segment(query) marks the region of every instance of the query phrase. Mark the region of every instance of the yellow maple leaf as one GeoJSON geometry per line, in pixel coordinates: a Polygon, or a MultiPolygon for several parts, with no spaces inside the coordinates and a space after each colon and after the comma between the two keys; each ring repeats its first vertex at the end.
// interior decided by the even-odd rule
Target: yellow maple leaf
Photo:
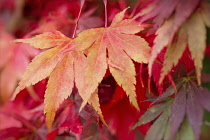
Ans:
{"type": "Polygon", "coordinates": [[[131,19],[127,19],[123,20],[126,9],[125,10],[116,15],[110,27],[104,28],[89,29],[82,32],[74,39],[69,38],[57,31],[47,32],[29,39],[20,39],[15,42],[21,42],[28,43],[36,48],[44,49],[45,51],[35,57],[28,67],[14,94],[13,100],[18,93],[18,92],[28,86],[33,85],[44,78],[49,77],[44,101],[45,105],[44,110],[46,114],[48,128],[51,129],[55,114],[61,103],[71,95],[72,89],[75,84],[83,101],[81,109],[89,102],[95,109],[105,124],[100,107],[97,91],[98,84],[102,81],[108,67],[117,82],[126,92],[129,97],[130,102],[138,109],[139,109],[136,98],[135,87],[136,81],[135,76],[136,74],[134,65],[131,59],[140,63],[147,63],[150,56],[150,48],[145,40],[138,36],[134,35],[144,29],[144,26],[139,26],[139,23],[131,19]]]}

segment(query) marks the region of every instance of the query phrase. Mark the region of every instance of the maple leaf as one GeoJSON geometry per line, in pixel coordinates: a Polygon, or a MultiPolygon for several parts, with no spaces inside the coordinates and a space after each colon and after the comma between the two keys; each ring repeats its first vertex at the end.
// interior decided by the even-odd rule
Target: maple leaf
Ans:
{"type": "Polygon", "coordinates": [[[153,47],[152,51],[152,55],[149,61],[149,73],[151,76],[151,69],[154,61],[160,51],[166,46],[167,46],[167,51],[166,51],[164,64],[162,70],[161,77],[160,75],[159,83],[161,83],[162,82],[164,78],[172,68],[175,65],[177,65],[178,61],[182,55],[188,43],[190,51],[195,64],[196,68],[198,84],[201,84],[200,79],[201,76],[202,62],[204,55],[204,51],[206,47],[206,30],[205,26],[209,26],[209,18],[208,20],[209,15],[208,10],[210,6],[208,2],[201,1],[201,6],[200,8],[204,10],[197,10],[193,11],[198,2],[199,1],[186,1],[186,4],[181,5],[177,6],[177,12],[173,15],[167,20],[165,22],[156,32],[157,36],[154,41],[155,45],[153,47]],[[188,7],[187,11],[183,12],[185,14],[180,14],[181,11],[186,9],[188,7]],[[160,39],[164,37],[167,36],[164,40],[160,39]],[[177,37],[177,41],[176,38],[176,33],[178,30],[177,37]],[[175,53],[178,55],[171,55],[175,53]],[[178,15],[182,15],[183,16],[178,16],[178,15]],[[179,8],[180,11],[178,11],[179,8]]]}
{"type": "Polygon", "coordinates": [[[81,108],[81,110],[88,101],[91,103],[98,112],[101,117],[102,115],[99,107],[99,103],[94,103],[91,101],[98,101],[97,96],[92,96],[98,85],[102,80],[105,74],[108,65],[111,72],[119,85],[121,85],[126,92],[132,104],[138,109],[138,105],[136,100],[135,87],[136,80],[135,79],[135,68],[131,58],[135,61],[140,62],[147,63],[150,55],[150,49],[146,41],[140,37],[133,35],[144,29],[144,26],[139,26],[137,21],[127,19],[123,21],[124,14],[126,10],[116,15],[110,27],[106,28],[99,28],[86,30],[77,35],[79,36],[73,40],[56,31],[47,32],[29,39],[24,39],[16,40],[16,42],[22,42],[30,44],[36,48],[47,49],[35,58],[29,66],[14,94],[13,99],[19,91],[30,85],[32,85],[49,76],[49,79],[45,96],[45,107],[44,111],[46,114],[48,128],[51,128],[52,121],[54,120],[55,113],[62,101],[70,96],[73,86],[74,81],[83,101],[81,108]],[[86,58],[82,51],[88,51],[86,58]],[[106,49],[108,49],[108,57],[107,59],[106,49]]]}
{"type": "Polygon", "coordinates": [[[140,37],[132,34],[137,33],[144,29],[144,26],[139,26],[137,22],[133,20],[129,19],[123,20],[126,9],[125,10],[117,14],[114,19],[110,27],[104,28],[99,28],[86,30],[80,33],[77,38],[72,41],[71,46],[64,51],[79,50],[87,50],[88,54],[87,55],[87,69],[85,75],[86,86],[85,93],[81,95],[84,101],[82,104],[81,109],[87,103],[91,95],[96,89],[98,85],[102,80],[106,72],[108,66],[111,73],[117,82],[126,92],[132,104],[138,109],[138,105],[136,100],[135,89],[136,80],[135,79],[135,70],[134,65],[131,59],[137,62],[142,63],[147,63],[150,55],[150,48],[145,40],[140,37]],[[106,50],[108,50],[108,55],[106,51],[106,50]]]}
{"type": "Polygon", "coordinates": [[[182,54],[186,48],[187,46],[186,47],[187,39],[187,34],[185,30],[184,29],[180,29],[180,31],[178,33],[177,42],[173,42],[167,49],[166,53],[165,54],[165,60],[163,62],[163,67],[161,71],[162,71],[161,74],[159,81],[162,82],[164,77],[165,77],[166,74],[170,71],[173,66],[177,64],[179,59],[181,58],[182,54]],[[170,55],[173,54],[172,53],[177,55],[170,55]]]}
{"type": "Polygon", "coordinates": [[[178,61],[182,55],[187,46],[187,43],[192,56],[192,59],[194,59],[194,63],[196,67],[197,79],[199,84],[201,83],[200,78],[201,77],[202,61],[204,57],[204,53],[206,46],[206,29],[205,25],[209,27],[209,23],[210,21],[207,20],[206,16],[210,16],[209,13],[205,13],[207,12],[207,8],[206,7],[210,8],[210,3],[206,3],[204,8],[200,7],[205,10],[201,12],[197,10],[182,26],[179,31],[178,36],[177,42],[174,41],[171,46],[169,46],[165,55],[164,67],[163,67],[161,76],[160,81],[161,82],[162,81],[164,77],[172,67],[173,65],[177,65],[178,61]],[[174,53],[178,55],[171,55],[171,53],[174,53]]]}

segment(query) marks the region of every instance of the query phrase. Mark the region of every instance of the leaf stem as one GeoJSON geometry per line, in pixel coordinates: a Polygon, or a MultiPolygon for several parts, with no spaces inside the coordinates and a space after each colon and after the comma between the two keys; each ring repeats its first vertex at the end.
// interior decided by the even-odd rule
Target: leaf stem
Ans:
{"type": "Polygon", "coordinates": [[[107,27],[107,21],[108,23],[107,18],[108,20],[107,13],[107,0],[103,0],[104,5],[105,9],[105,27],[107,27]]]}
{"type": "Polygon", "coordinates": [[[81,0],[80,5],[80,9],[77,19],[76,24],[74,30],[74,34],[73,32],[72,38],[74,38],[76,34],[76,29],[77,31],[78,24],[81,14],[85,1],[86,0],[81,0]]]}

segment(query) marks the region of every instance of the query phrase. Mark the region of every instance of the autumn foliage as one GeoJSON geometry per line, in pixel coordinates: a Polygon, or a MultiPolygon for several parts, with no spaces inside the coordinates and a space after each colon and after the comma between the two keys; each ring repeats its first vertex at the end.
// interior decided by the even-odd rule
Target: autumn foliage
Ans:
{"type": "Polygon", "coordinates": [[[0,111],[0,139],[19,139],[34,140],[45,139],[50,140],[71,138],[79,140],[132,140],[136,139],[155,140],[208,140],[210,129],[210,69],[209,65],[210,61],[210,2],[206,0],[118,0],[32,0],[0,0],[0,7],[0,111]]]}

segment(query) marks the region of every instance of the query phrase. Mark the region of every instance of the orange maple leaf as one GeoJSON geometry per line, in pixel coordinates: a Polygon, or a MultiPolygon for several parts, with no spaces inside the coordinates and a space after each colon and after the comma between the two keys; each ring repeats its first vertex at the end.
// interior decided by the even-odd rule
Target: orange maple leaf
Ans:
{"type": "Polygon", "coordinates": [[[36,48],[44,49],[48,49],[40,54],[29,64],[28,68],[14,94],[13,99],[19,91],[30,85],[32,85],[49,76],[49,79],[44,101],[45,105],[44,111],[46,114],[48,128],[50,128],[54,119],[56,111],[63,100],[70,96],[75,82],[75,84],[83,100],[81,107],[81,109],[89,102],[96,110],[103,121],[103,116],[101,111],[98,97],[96,93],[98,85],[102,80],[106,72],[108,65],[110,71],[119,85],[124,89],[129,97],[131,103],[138,109],[139,109],[136,98],[135,87],[136,81],[135,76],[136,74],[134,65],[131,59],[140,63],[147,63],[150,56],[150,48],[145,40],[138,36],[134,35],[144,29],[144,26],[139,26],[139,23],[130,19],[123,20],[126,9],[125,10],[116,15],[110,27],[104,28],[98,28],[86,30],[80,33],[77,38],[73,39],[67,37],[57,31],[47,32],[29,39],[25,39],[15,40],[19,42],[29,43],[36,48]]]}

